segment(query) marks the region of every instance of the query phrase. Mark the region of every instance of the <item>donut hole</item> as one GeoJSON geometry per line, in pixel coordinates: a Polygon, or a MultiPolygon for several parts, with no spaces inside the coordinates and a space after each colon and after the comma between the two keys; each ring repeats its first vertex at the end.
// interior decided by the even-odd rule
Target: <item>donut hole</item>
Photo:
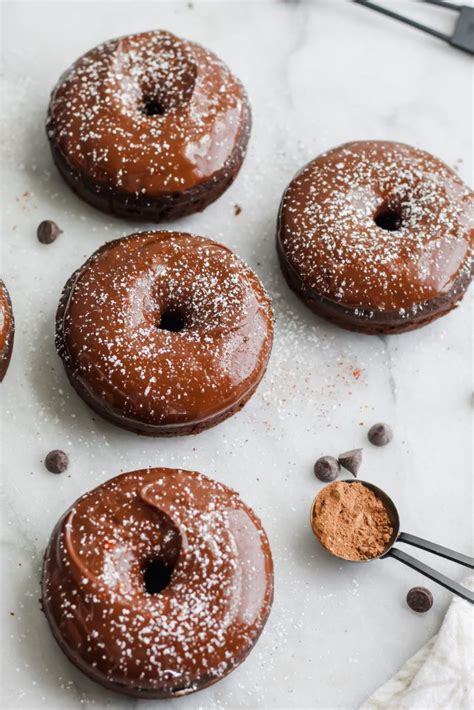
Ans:
{"type": "Polygon", "coordinates": [[[178,310],[174,309],[169,309],[164,311],[161,315],[158,326],[160,330],[165,330],[171,332],[177,333],[182,331],[185,327],[185,321],[183,313],[178,310]]]}
{"type": "MultiPolygon", "coordinates": [[[[162,36],[155,44],[153,50],[154,57],[151,61],[151,54],[139,55],[137,60],[139,65],[137,92],[138,102],[137,109],[143,115],[155,120],[169,113],[182,109],[191,99],[195,85],[197,73],[197,66],[192,54],[185,43],[178,39],[162,36]]],[[[134,75],[133,68],[130,73],[134,75]]]]}
{"type": "Polygon", "coordinates": [[[151,96],[145,96],[140,110],[144,115],[149,116],[164,116],[167,110],[163,103],[159,98],[151,96]]]}
{"type": "Polygon", "coordinates": [[[147,563],[143,569],[143,583],[146,593],[150,595],[159,594],[169,585],[173,571],[173,566],[170,565],[159,559],[152,559],[147,563]]]}
{"type": "Polygon", "coordinates": [[[382,229],[392,232],[397,231],[402,227],[402,217],[401,208],[395,205],[390,205],[385,201],[376,211],[373,218],[376,225],[382,229]]]}

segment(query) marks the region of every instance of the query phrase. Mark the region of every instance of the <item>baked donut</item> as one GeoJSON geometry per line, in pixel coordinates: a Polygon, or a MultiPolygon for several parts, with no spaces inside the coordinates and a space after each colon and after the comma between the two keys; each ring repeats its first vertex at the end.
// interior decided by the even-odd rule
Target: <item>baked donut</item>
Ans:
{"type": "Polygon", "coordinates": [[[228,248],[205,238],[182,233],[156,231],[139,233],[110,242],[98,250],[66,283],[57,314],[56,345],[70,380],[81,397],[97,412],[114,423],[136,432],[158,436],[197,433],[222,421],[241,409],[254,392],[265,371],[272,346],[273,322],[270,301],[256,275],[228,248]]]}
{"type": "Polygon", "coordinates": [[[243,86],[213,53],[197,44],[180,39],[165,31],[150,31],[107,41],[83,55],[63,75],[52,93],[47,120],[47,132],[54,161],[67,184],[84,200],[105,212],[129,219],[152,221],[174,219],[202,210],[220,196],[235,179],[245,156],[251,125],[250,106],[243,86]]]}
{"type": "Polygon", "coordinates": [[[273,570],[270,546],[262,525],[255,515],[231,489],[198,473],[174,469],[158,468],[125,473],[112,479],[82,497],[61,517],[54,530],[45,554],[42,581],[42,605],[56,641],[71,661],[92,679],[107,687],[128,695],[146,698],[162,698],[185,695],[206,687],[223,678],[244,661],[259,637],[269,615],[273,597],[273,570]]]}
{"type": "Polygon", "coordinates": [[[360,141],[346,144],[322,154],[303,168],[288,186],[281,201],[277,232],[277,248],[282,270],[289,285],[314,312],[344,328],[369,334],[399,333],[420,327],[449,312],[462,298],[470,282],[470,263],[474,230],[474,195],[450,168],[428,153],[404,144],[384,141],[360,141]]]}
{"type": "Polygon", "coordinates": [[[0,382],[3,380],[9,365],[13,347],[14,335],[14,320],[11,302],[7,288],[0,278],[0,382]]]}

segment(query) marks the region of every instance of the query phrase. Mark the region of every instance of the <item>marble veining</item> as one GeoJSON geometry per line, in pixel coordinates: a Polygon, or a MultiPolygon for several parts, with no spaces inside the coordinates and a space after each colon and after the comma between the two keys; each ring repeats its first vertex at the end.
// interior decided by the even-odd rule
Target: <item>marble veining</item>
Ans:
{"type": "MultiPolygon", "coordinates": [[[[114,475],[152,465],[196,469],[235,488],[261,518],[271,542],[275,564],[275,604],[264,633],[248,660],[224,681],[196,695],[179,700],[179,710],[238,708],[355,708],[437,631],[450,595],[430,584],[435,598],[434,608],[423,617],[414,616],[405,605],[406,590],[424,580],[390,559],[356,566],[332,559],[316,544],[308,524],[309,507],[320,486],[311,472],[315,458],[361,446],[365,449],[360,477],[381,486],[397,502],[404,529],[469,553],[472,504],[470,422],[472,407],[470,324],[473,310],[468,296],[456,311],[425,329],[383,339],[344,332],[314,317],[285,286],[275,255],[275,224],[281,192],[298,169],[318,153],[346,141],[370,138],[404,141],[434,153],[470,181],[470,59],[445,44],[344,0],[320,0],[312,2],[102,2],[12,2],[3,4],[4,37],[3,100],[1,108],[3,209],[1,272],[11,294],[17,325],[12,363],[0,390],[2,409],[2,537],[3,579],[1,605],[2,707],[12,710],[157,707],[156,701],[137,703],[99,688],[72,667],[55,644],[38,604],[42,554],[55,521],[76,497],[114,475]],[[276,317],[275,343],[269,369],[259,390],[242,413],[197,437],[155,442],[121,430],[95,417],[71,389],[54,349],[54,315],[65,279],[103,242],[134,231],[134,225],[103,215],[82,203],[63,184],[51,162],[43,125],[50,91],[63,70],[82,53],[104,39],[157,27],[204,44],[222,58],[245,84],[252,104],[254,123],[247,157],[236,183],[206,211],[167,226],[202,234],[228,245],[255,270],[272,296],[276,317]],[[395,440],[384,449],[371,448],[365,437],[369,426],[380,419],[392,424],[395,440]],[[42,462],[48,450],[59,447],[70,453],[70,469],[59,477],[48,473],[42,462]],[[41,219],[55,219],[64,233],[49,247],[36,242],[35,230],[41,219]]],[[[452,14],[408,0],[403,11],[446,32],[452,28],[452,14]]],[[[463,572],[440,559],[438,567],[460,580],[463,572]]],[[[176,702],[160,701],[160,707],[178,707],[176,702]]]]}

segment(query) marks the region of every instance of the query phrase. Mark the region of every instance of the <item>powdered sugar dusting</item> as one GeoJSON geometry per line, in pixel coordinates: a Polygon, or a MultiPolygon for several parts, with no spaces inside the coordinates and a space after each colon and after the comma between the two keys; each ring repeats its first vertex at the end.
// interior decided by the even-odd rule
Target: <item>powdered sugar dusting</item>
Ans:
{"type": "Polygon", "coordinates": [[[269,613],[272,597],[271,557],[266,536],[258,521],[232,490],[199,474],[173,469],[153,469],[120,476],[81,498],[66,515],[52,538],[45,565],[43,600],[49,618],[71,658],[96,678],[138,689],[175,694],[186,694],[225,675],[246,656],[258,637],[269,613]],[[150,559],[159,559],[174,569],[169,585],[159,594],[147,594],[143,581],[143,568],[150,559]]]}
{"type": "Polygon", "coordinates": [[[181,40],[168,32],[157,31],[132,35],[105,42],[81,57],[63,76],[53,93],[47,129],[50,139],[59,144],[62,153],[70,164],[100,184],[108,185],[128,194],[153,196],[160,192],[183,191],[210,177],[226,163],[233,151],[247,116],[247,104],[244,90],[228,69],[215,55],[198,45],[181,40]]]}
{"type": "Polygon", "coordinates": [[[58,349],[73,380],[77,381],[110,412],[118,417],[155,426],[184,425],[200,422],[234,407],[260,380],[266,368],[272,341],[272,315],[270,301],[257,278],[230,250],[206,239],[178,233],[144,233],[111,243],[96,253],[72,279],[63,296],[64,315],[58,320],[58,349]],[[167,329],[165,320],[171,320],[178,332],[167,329]]]}
{"type": "Polygon", "coordinates": [[[408,318],[423,307],[423,303],[452,288],[457,279],[465,277],[469,269],[470,244],[474,228],[474,197],[451,169],[429,154],[402,144],[383,142],[360,142],[347,144],[323,154],[305,167],[290,184],[283,198],[280,219],[280,238],[285,256],[308,290],[317,295],[352,308],[363,317],[370,317],[370,311],[393,311],[408,318]]]}

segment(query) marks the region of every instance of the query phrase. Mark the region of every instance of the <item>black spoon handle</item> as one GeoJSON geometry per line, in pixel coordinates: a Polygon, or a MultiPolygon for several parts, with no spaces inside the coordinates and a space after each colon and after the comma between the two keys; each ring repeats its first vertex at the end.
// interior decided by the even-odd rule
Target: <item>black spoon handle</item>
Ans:
{"type": "Polygon", "coordinates": [[[456,4],[442,0],[423,0],[425,3],[434,5],[440,7],[458,12],[460,12],[461,6],[458,4],[456,4]]]}
{"type": "Polygon", "coordinates": [[[376,11],[413,27],[421,30],[441,39],[449,42],[451,37],[433,28],[420,23],[412,19],[369,1],[370,0],[353,0],[355,3],[376,11]]]}
{"type": "Polygon", "coordinates": [[[448,577],[408,554],[403,551],[396,548],[391,548],[385,557],[392,557],[415,570],[457,595],[474,605],[474,593],[448,577]]]}
{"type": "Polygon", "coordinates": [[[407,533],[401,532],[397,539],[398,542],[402,542],[427,551],[455,562],[470,568],[470,569],[474,569],[474,558],[467,555],[463,554],[416,536],[407,533]]]}

